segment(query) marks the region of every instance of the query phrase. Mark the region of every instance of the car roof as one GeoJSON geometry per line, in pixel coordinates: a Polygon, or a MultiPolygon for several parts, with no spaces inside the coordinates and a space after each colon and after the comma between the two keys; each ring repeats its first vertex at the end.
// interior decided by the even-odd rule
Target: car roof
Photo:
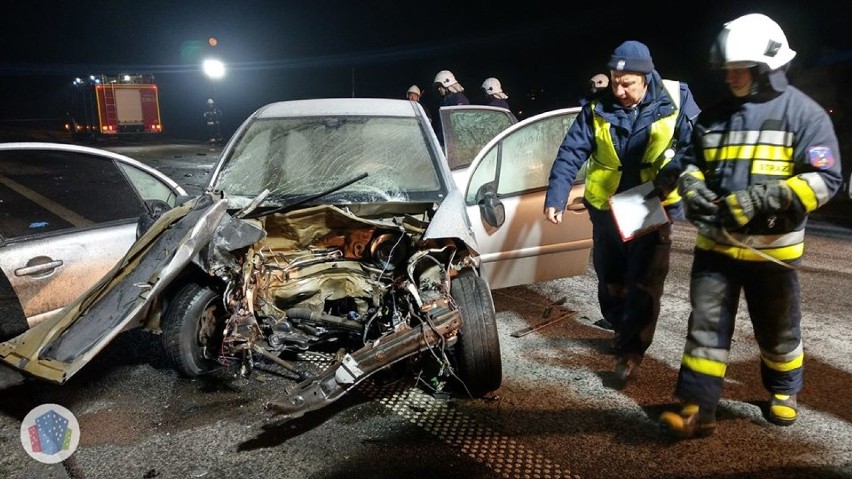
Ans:
{"type": "Polygon", "coordinates": [[[284,101],[268,104],[258,110],[255,114],[256,118],[272,118],[337,115],[416,117],[416,111],[411,101],[407,100],[372,98],[331,98],[327,99],[315,99],[284,101]]]}

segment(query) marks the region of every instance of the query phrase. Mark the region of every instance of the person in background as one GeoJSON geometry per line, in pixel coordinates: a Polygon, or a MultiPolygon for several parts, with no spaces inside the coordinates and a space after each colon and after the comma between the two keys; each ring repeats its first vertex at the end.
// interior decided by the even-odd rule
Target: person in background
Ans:
{"type": "Polygon", "coordinates": [[[406,92],[406,96],[408,100],[413,101],[420,102],[421,92],[420,88],[416,85],[411,85],[406,92]]]}
{"type": "Polygon", "coordinates": [[[606,90],[609,86],[609,78],[606,74],[600,73],[590,78],[589,82],[590,88],[590,93],[593,94],[606,90]]]}
{"type": "MultiPolygon", "coordinates": [[[[437,73],[434,79],[433,84],[435,89],[441,97],[439,105],[439,116],[440,114],[440,107],[460,105],[470,105],[470,101],[464,93],[464,88],[456,79],[452,72],[448,70],[442,70],[437,73]]],[[[439,141],[442,146],[444,141],[440,116],[433,123],[433,128],[439,141]]]]}
{"type": "Polygon", "coordinates": [[[212,144],[218,144],[222,141],[220,124],[222,113],[215,104],[214,99],[210,98],[207,101],[207,108],[203,115],[206,123],[208,134],[208,142],[212,144]]]}
{"type": "Polygon", "coordinates": [[[600,73],[593,76],[589,79],[589,90],[586,96],[582,97],[579,102],[581,106],[604,95],[609,89],[609,78],[606,74],[600,73]]]}
{"type": "Polygon", "coordinates": [[[453,73],[448,70],[442,70],[436,74],[433,82],[436,90],[442,98],[439,106],[469,105],[470,101],[464,93],[464,89],[461,84],[457,81],[453,73]]]}
{"type": "Polygon", "coordinates": [[[711,64],[725,70],[725,80],[731,94],[728,99],[702,113],[696,126],[693,145],[684,158],[685,169],[677,184],[686,205],[687,218],[698,227],[690,283],[690,300],[692,308],[675,394],[684,403],[679,412],[663,412],[659,421],[678,439],[712,435],[716,427],[715,412],[723,390],[741,291],[744,295],[760,354],[761,379],[770,399],[765,412],[768,422],[784,426],[793,424],[798,418],[797,395],[803,387],[803,350],[801,329],[800,288],[796,268],[802,263],[807,215],[828,202],[841,186],[842,181],[838,142],[832,122],[825,109],[801,91],[787,83],[786,71],[795,55],[779,25],[769,17],[757,13],[745,15],[725,24],[711,48],[711,64]]]}
{"type": "MultiPolygon", "coordinates": [[[[420,103],[421,91],[419,87],[415,84],[410,86],[406,92],[406,96],[408,100],[413,101],[420,103]]],[[[429,110],[426,106],[423,106],[425,112],[431,124],[432,118],[431,114],[429,110]]]]}
{"type": "Polygon", "coordinates": [[[655,194],[664,199],[670,218],[682,214],[680,198],[673,194],[681,170],[680,159],[691,138],[692,124],[700,111],[686,83],[662,79],[655,69],[649,49],[644,43],[631,40],[623,43],[615,49],[608,63],[611,77],[611,88],[606,94],[584,105],[563,140],[551,169],[544,207],[545,220],[560,225],[569,193],[581,167],[586,168],[584,202],[588,209],[593,228],[592,260],[598,279],[598,300],[604,319],[614,327],[613,348],[617,356],[615,371],[618,388],[638,378],[640,364],[654,336],[664,284],[669,268],[671,224],[624,242],[609,208],[609,198],[614,194],[652,181],[655,194]]]}
{"type": "Polygon", "coordinates": [[[481,86],[481,88],[487,100],[486,105],[510,109],[507,101],[508,97],[506,93],[503,92],[500,81],[497,78],[491,77],[486,79],[485,79],[481,86]]]}

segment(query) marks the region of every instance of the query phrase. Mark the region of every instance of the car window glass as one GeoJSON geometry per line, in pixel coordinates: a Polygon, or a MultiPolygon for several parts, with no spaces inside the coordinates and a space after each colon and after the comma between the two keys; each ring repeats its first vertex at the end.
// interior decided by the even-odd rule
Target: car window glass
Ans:
{"type": "Polygon", "coordinates": [[[227,186],[227,192],[236,195],[255,195],[262,191],[266,186],[275,183],[275,176],[281,173],[281,166],[275,163],[275,149],[281,147],[282,139],[277,134],[273,142],[274,129],[271,121],[258,121],[240,138],[218,178],[217,189],[227,186]]]}
{"type": "Polygon", "coordinates": [[[265,204],[286,203],[286,198],[310,195],[333,188],[366,172],[369,176],[334,193],[333,198],[345,202],[399,201],[416,200],[418,196],[432,198],[444,188],[437,172],[437,161],[416,118],[339,116],[257,120],[249,127],[225,162],[213,188],[224,190],[232,200],[232,206],[240,206],[238,197],[251,198],[268,188],[273,195],[265,204]]]}
{"type": "Polygon", "coordinates": [[[85,153],[43,150],[11,150],[0,152],[0,222],[0,234],[7,239],[93,226],[102,223],[126,219],[135,219],[144,209],[136,192],[111,159],[94,157],[85,153]]]}
{"type": "Polygon", "coordinates": [[[576,117],[576,113],[551,117],[530,124],[516,131],[504,138],[502,142],[502,158],[498,186],[498,195],[502,197],[547,187],[550,169],[567,131],[576,117]]]}
{"type": "Polygon", "coordinates": [[[177,199],[175,194],[171,187],[156,177],[145,171],[128,164],[122,163],[118,163],[138,192],[140,197],[144,200],[160,200],[165,202],[172,206],[176,206],[177,199]]]}
{"type": "Polygon", "coordinates": [[[467,204],[471,205],[477,202],[475,198],[478,190],[481,186],[496,179],[497,155],[498,148],[496,144],[494,147],[489,150],[473,172],[470,178],[469,184],[465,199],[467,204]]]}
{"type": "Polygon", "coordinates": [[[557,151],[569,128],[576,118],[576,112],[568,112],[554,116],[547,116],[508,133],[488,150],[471,175],[465,196],[466,204],[474,204],[477,191],[483,184],[498,179],[496,171],[498,154],[500,159],[500,169],[498,187],[498,196],[508,196],[547,186],[550,168],[556,156],[557,151]]]}
{"type": "Polygon", "coordinates": [[[468,167],[483,147],[499,133],[516,122],[514,117],[508,112],[497,110],[449,110],[449,122],[452,133],[447,139],[447,158],[450,169],[454,170],[468,167]]]}

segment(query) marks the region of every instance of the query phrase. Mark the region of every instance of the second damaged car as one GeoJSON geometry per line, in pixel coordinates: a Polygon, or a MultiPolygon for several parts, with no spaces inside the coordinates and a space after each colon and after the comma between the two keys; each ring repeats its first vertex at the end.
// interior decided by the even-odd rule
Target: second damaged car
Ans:
{"type": "Polygon", "coordinates": [[[223,151],[206,193],[164,213],[136,242],[122,261],[102,281],[57,316],[0,345],[2,360],[28,373],[58,383],[66,382],[121,331],[140,326],[162,334],[165,353],[180,373],[191,378],[224,368],[247,376],[260,360],[276,364],[298,384],[270,406],[290,418],[329,404],[372,373],[423,354],[444,364],[438,369],[458,380],[466,392],[477,397],[500,387],[502,376],[499,341],[489,284],[479,275],[476,245],[460,191],[453,186],[439,146],[419,105],[395,100],[337,99],[284,102],[263,106],[243,124],[223,151]],[[301,364],[306,354],[323,356],[329,366],[319,373],[301,364]]]}

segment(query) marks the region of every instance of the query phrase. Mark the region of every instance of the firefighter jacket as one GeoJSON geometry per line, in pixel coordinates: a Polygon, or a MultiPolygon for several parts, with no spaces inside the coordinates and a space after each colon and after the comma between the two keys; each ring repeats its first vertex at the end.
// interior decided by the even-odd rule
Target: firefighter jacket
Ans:
{"type": "Polygon", "coordinates": [[[508,100],[492,97],[489,96],[486,105],[489,106],[498,107],[508,109],[510,109],[509,105],[507,101],[508,100]]]}
{"type": "Polygon", "coordinates": [[[444,96],[443,96],[439,106],[470,105],[470,101],[464,93],[460,92],[449,92],[444,96]]]}
{"type": "Polygon", "coordinates": [[[767,91],[742,99],[733,99],[703,112],[695,129],[695,141],[684,157],[684,167],[691,164],[702,170],[707,187],[723,197],[752,185],[783,180],[793,193],[793,199],[788,210],[772,213],[760,212],[740,230],[729,232],[718,226],[700,227],[695,248],[719,252],[738,260],[755,261],[781,260],[791,262],[803,254],[805,226],[808,213],[827,203],[842,185],[841,167],[837,138],[830,118],[822,107],[798,89],[788,85],[782,92],[767,91]]]}
{"type": "Polygon", "coordinates": [[[630,109],[622,107],[610,91],[583,106],[576,120],[570,127],[559,149],[551,170],[544,206],[563,210],[570,190],[582,167],[586,171],[585,202],[598,209],[609,209],[608,199],[614,194],[651,180],[668,192],[674,192],[677,179],[682,169],[681,164],[682,151],[687,147],[691,138],[693,122],[700,112],[687,85],[682,82],[663,81],[655,70],[650,75],[648,91],[638,107],[630,109]],[[666,149],[672,149],[674,156],[663,155],[666,149]]]}

